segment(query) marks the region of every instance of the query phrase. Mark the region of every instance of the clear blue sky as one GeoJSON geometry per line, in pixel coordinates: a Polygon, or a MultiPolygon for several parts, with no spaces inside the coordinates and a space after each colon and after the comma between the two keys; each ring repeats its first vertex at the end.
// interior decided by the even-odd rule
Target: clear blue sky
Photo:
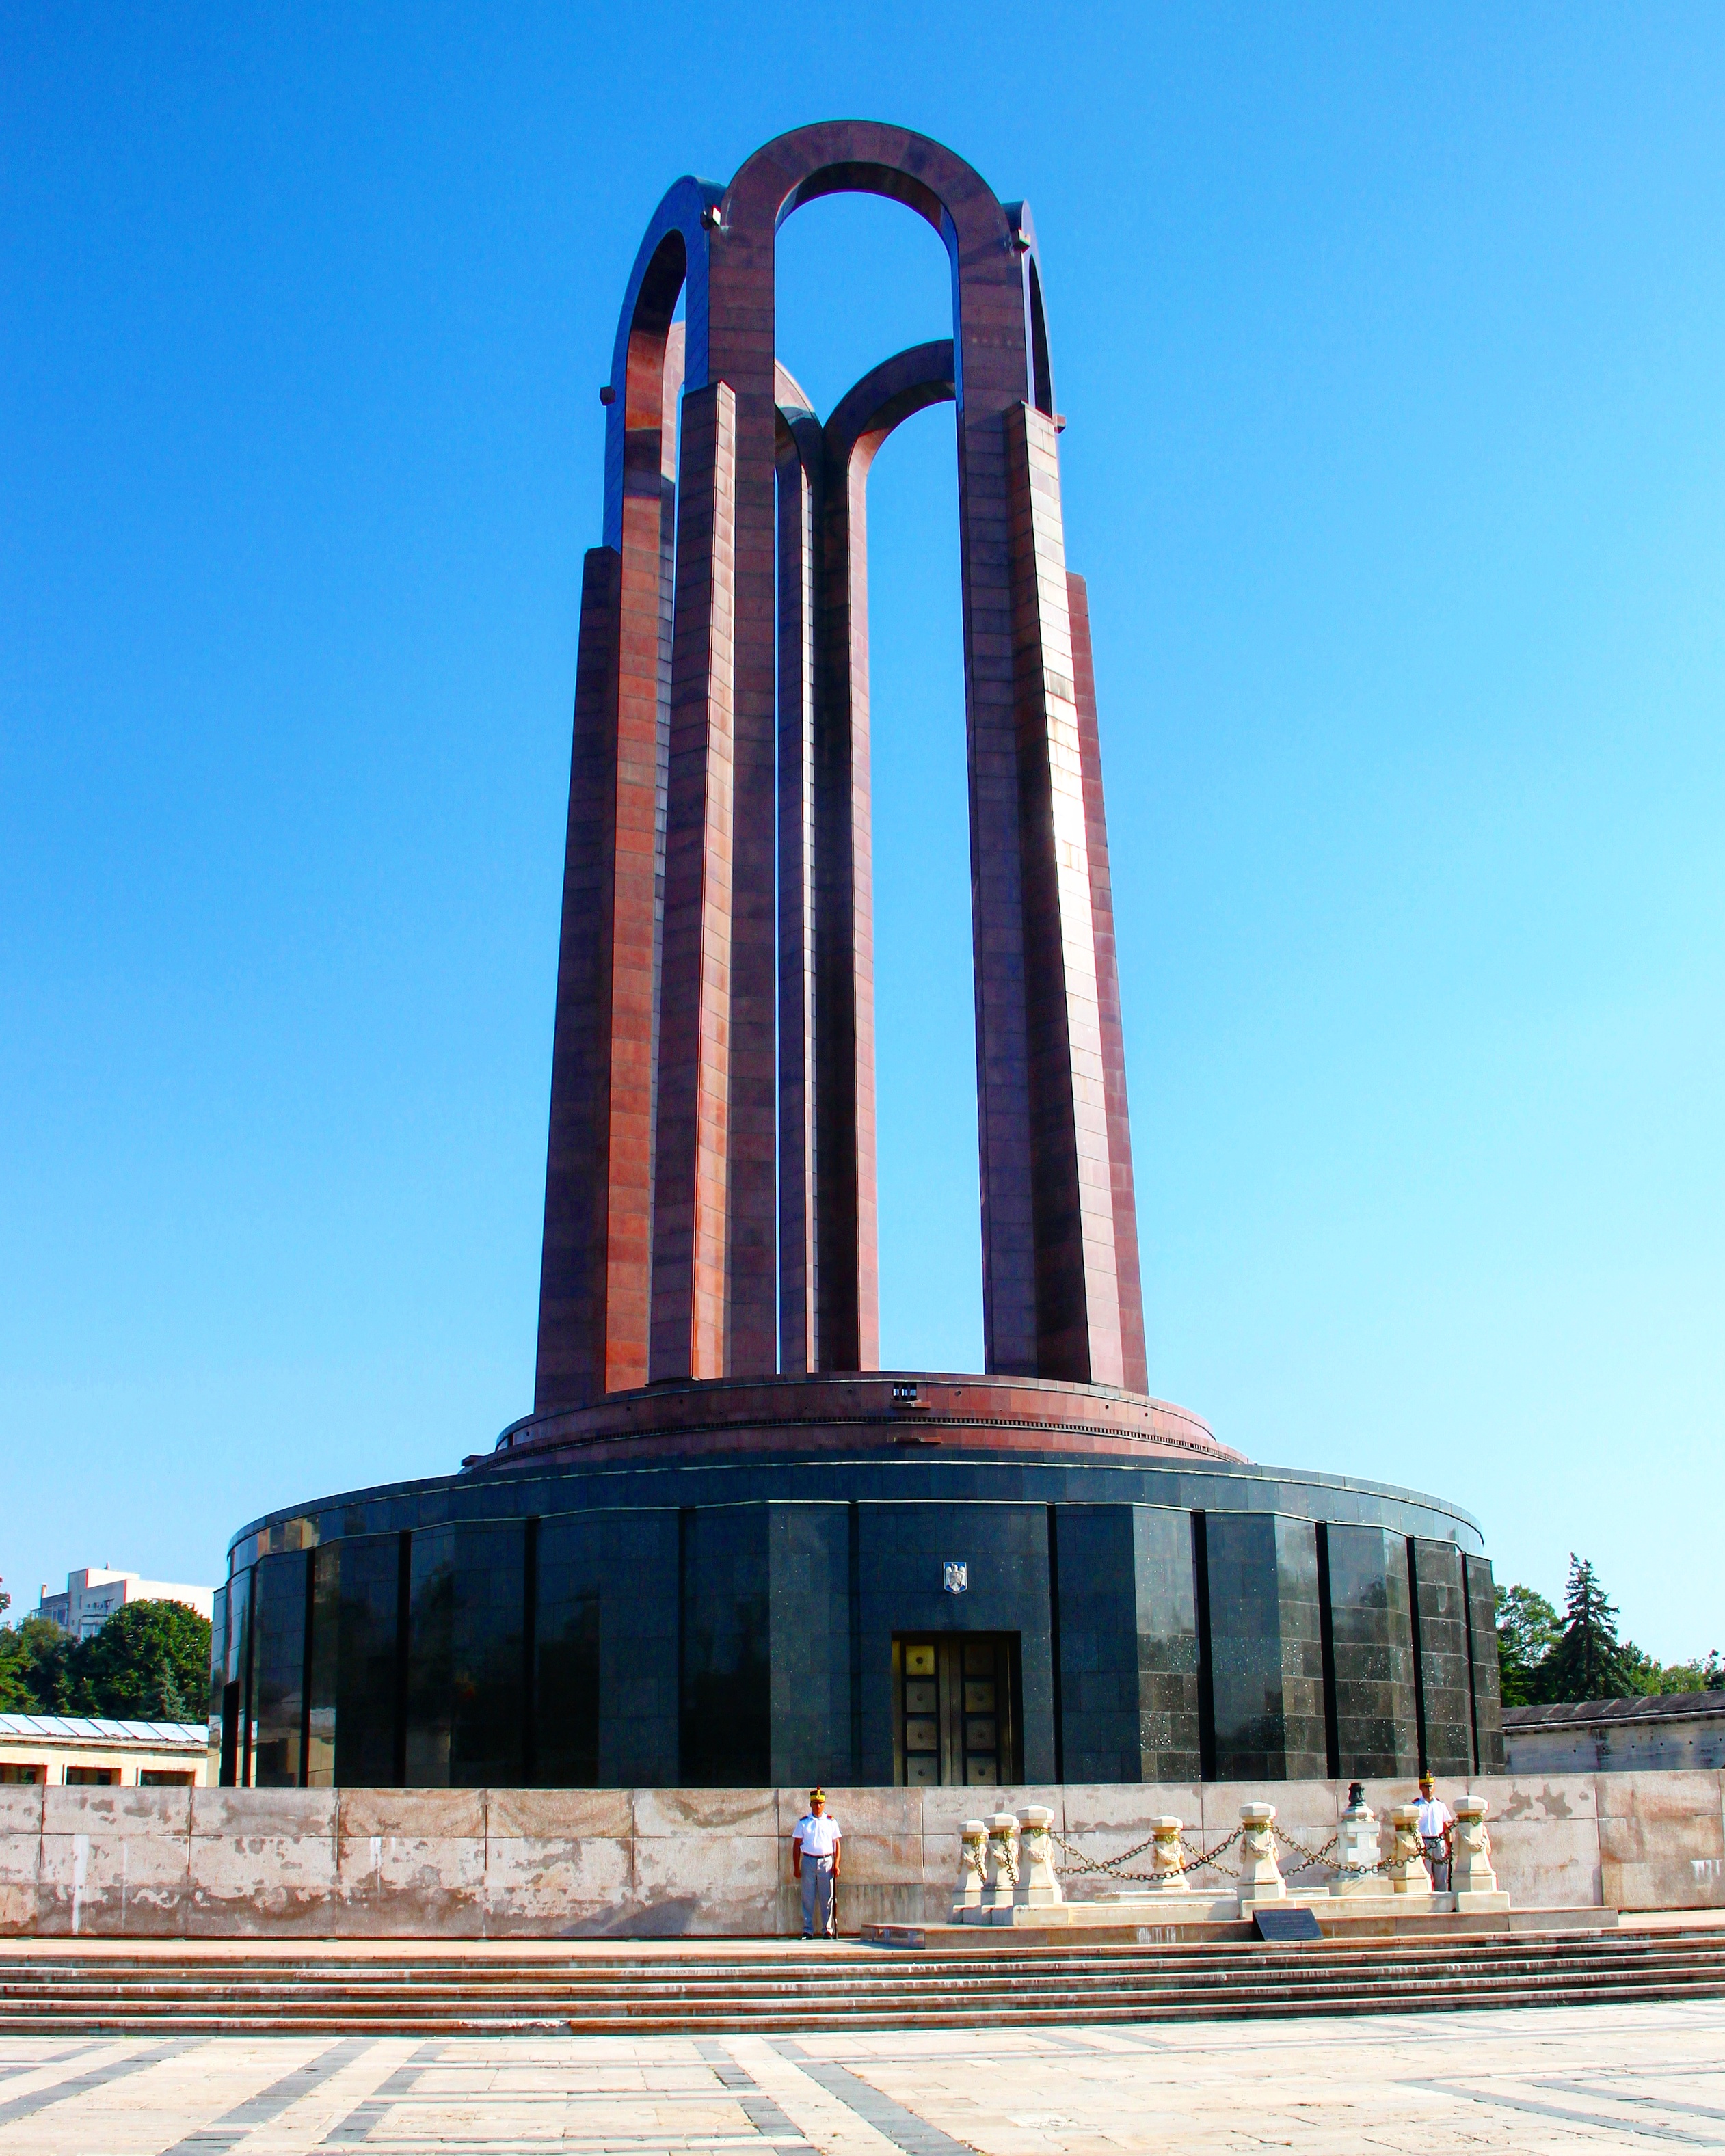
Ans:
{"type": "MultiPolygon", "coordinates": [[[[683,171],[723,179],[768,136],[838,113],[895,119],[946,140],[1038,218],[1051,314],[1070,562],[1091,580],[1146,1266],[1152,1383],[1254,1456],[1432,1487],[1477,1511],[1502,1577],[1559,1591],[1569,1549],[1594,1557],[1635,1638],[1668,1657],[1725,1644],[1718,1529],[1724,1373],[1725,15],[1700,8],[802,10],[7,8],[0,14],[0,1567],[18,1600],[87,1562],[208,1581],[244,1518],[312,1493],[449,1467],[529,1405],[579,557],[600,536],[600,406],[622,284],[653,204],[683,171]]],[[[872,482],[886,1357],[904,1366],[975,1367],[980,1334],[952,415],[934,412],[894,438],[872,482]]],[[[928,229],[891,205],[825,202],[793,219],[781,248],[782,353],[824,408],[876,358],[949,326],[944,259],[928,229]]]]}

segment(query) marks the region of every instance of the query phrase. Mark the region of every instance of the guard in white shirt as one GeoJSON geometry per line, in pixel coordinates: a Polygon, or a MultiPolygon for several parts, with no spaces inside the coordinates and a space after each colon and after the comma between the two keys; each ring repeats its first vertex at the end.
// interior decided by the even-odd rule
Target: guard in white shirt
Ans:
{"type": "Polygon", "coordinates": [[[1434,1892],[1450,1892],[1454,1815],[1445,1803],[1435,1797],[1432,1775],[1428,1773],[1420,1778],[1420,1797],[1416,1806],[1417,1826],[1434,1892]]]}
{"type": "Polygon", "coordinates": [[[810,1810],[799,1820],[793,1832],[792,1856],[793,1877],[801,1882],[803,1938],[835,1937],[834,1889],[839,1874],[841,1830],[837,1822],[825,1813],[825,1792],[818,1787],[809,1792],[810,1810]]]}

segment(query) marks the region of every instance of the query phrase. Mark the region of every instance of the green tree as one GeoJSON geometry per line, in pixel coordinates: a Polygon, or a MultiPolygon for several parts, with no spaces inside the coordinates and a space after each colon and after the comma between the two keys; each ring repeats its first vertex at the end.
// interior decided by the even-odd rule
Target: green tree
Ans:
{"type": "Polygon", "coordinates": [[[1725,1689],[1725,1669],[1717,1650],[1712,1650],[1704,1661],[1697,1656],[1686,1662],[1661,1666],[1656,1657],[1648,1655],[1628,1642],[1623,1650],[1635,1674],[1638,1691],[1649,1694],[1683,1694],[1725,1689]]]}
{"type": "Polygon", "coordinates": [[[1617,1609],[1609,1601],[1589,1561],[1579,1560],[1572,1551],[1563,1635],[1542,1663],[1538,1672],[1538,1697],[1549,1702],[1573,1702],[1630,1697],[1641,1690],[1636,1665],[1617,1638],[1617,1609]]]}
{"type": "Polygon", "coordinates": [[[1495,1589],[1495,1608],[1502,1704],[1507,1707],[1527,1705],[1542,1697],[1537,1674],[1562,1635],[1563,1626],[1555,1607],[1535,1589],[1517,1584],[1495,1589]]]}
{"type": "Polygon", "coordinates": [[[53,1621],[32,1614],[18,1627],[0,1629],[0,1712],[60,1714],[67,1712],[72,1642],[53,1621]]]}
{"type": "Polygon", "coordinates": [[[107,1619],[98,1632],[70,1650],[68,1690],[71,1712],[126,1719],[174,1722],[203,1721],[206,1713],[212,1628],[209,1621],[184,1604],[165,1600],[144,1600],[126,1604],[107,1619]]]}

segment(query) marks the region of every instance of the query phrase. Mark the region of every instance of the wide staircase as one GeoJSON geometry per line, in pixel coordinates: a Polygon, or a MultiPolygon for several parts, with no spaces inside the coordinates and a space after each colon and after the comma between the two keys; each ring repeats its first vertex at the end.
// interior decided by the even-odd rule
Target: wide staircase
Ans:
{"type": "Polygon", "coordinates": [[[1338,1943],[1286,1947],[1236,1943],[1159,1948],[1054,1946],[963,1955],[848,1947],[729,1951],[719,1942],[668,1953],[487,1952],[458,1959],[417,1953],[412,1943],[382,1943],[362,1954],[224,1948],[177,1953],[93,1953],[76,1948],[0,1955],[0,2032],[177,2035],[239,2033],[783,2033],[1005,2024],[1095,2023],[1662,2000],[1725,1996],[1725,1930],[1682,1930],[1338,1943]]]}

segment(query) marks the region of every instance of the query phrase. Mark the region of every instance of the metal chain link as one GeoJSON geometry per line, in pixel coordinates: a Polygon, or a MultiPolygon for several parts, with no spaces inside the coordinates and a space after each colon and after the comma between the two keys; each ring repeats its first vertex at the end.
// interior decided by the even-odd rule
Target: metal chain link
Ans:
{"type": "MultiPolygon", "coordinates": [[[[1091,1859],[1050,1828],[1048,1834],[1071,1861],[1055,1867],[1062,1876],[1088,1875],[1111,1876],[1135,1883],[1153,1883],[1168,1874],[1135,1872],[1122,1868],[1154,1845],[1154,1835],[1113,1857],[1100,1862],[1091,1859]]],[[[1224,1865],[1218,1861],[1240,1840],[1245,1830],[1244,1826],[1236,1830],[1207,1854],[1199,1851],[1182,1835],[1178,1840],[1187,1861],[1183,1869],[1192,1871],[1213,1868],[1230,1877],[1240,1876],[1237,1868],[1224,1865]]]]}
{"type": "Polygon", "coordinates": [[[1050,1828],[1050,1837],[1072,1861],[1069,1865],[1055,1866],[1056,1871],[1145,1879],[1153,1875],[1123,1873],[1118,1868],[1153,1846],[1153,1835],[1111,1859],[1100,1862],[1092,1860],[1050,1828]]]}
{"type": "MultiPolygon", "coordinates": [[[[1097,1862],[1050,1828],[1048,1834],[1069,1861],[1055,1867],[1062,1876],[1086,1875],[1110,1876],[1136,1883],[1151,1883],[1168,1874],[1131,1871],[1122,1868],[1154,1845],[1154,1835],[1112,1858],[1097,1862]]],[[[1378,1875],[1382,1863],[1367,1866],[1345,1865],[1333,1861],[1341,1840],[1339,1832],[1313,1852],[1273,1821],[1269,1825],[1273,1839],[1301,1860],[1291,1868],[1294,1874],[1327,1865],[1337,1877],[1363,1877],[1378,1875]]],[[[1199,1850],[1183,1834],[1178,1837],[1187,1871],[1214,1870],[1224,1877],[1240,1878],[1240,1868],[1220,1861],[1249,1831],[1244,1824],[1207,1852],[1199,1850]]]]}
{"type": "Polygon", "coordinates": [[[1199,1852],[1182,1835],[1179,1838],[1181,1848],[1188,1858],[1187,1870],[1214,1869],[1224,1877],[1237,1878],[1241,1876],[1239,1866],[1222,1864],[1219,1860],[1230,1849],[1243,1840],[1247,1830],[1243,1824],[1206,1854],[1199,1852]]]}

